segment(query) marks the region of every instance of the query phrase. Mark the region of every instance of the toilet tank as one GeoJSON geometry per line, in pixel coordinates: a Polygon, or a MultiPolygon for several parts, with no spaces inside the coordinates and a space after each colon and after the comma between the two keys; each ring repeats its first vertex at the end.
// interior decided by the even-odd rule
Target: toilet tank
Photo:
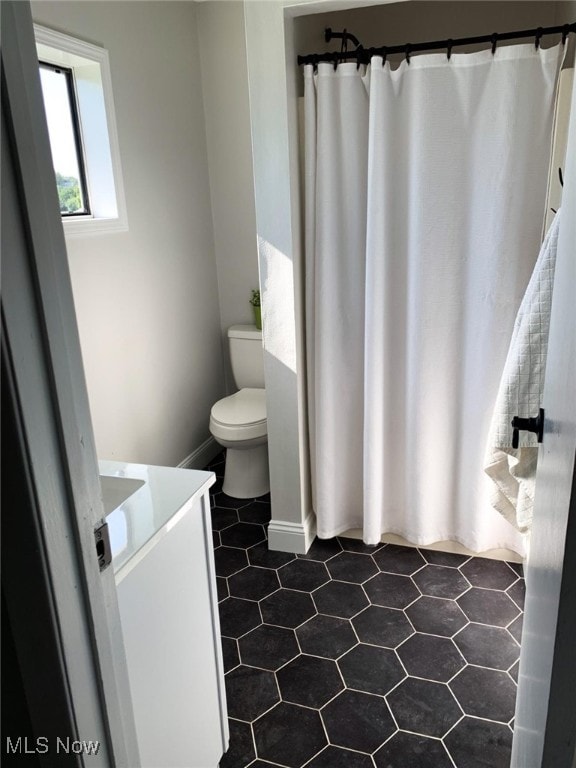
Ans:
{"type": "Polygon", "coordinates": [[[262,338],[262,331],[257,329],[255,325],[233,325],[228,330],[228,334],[231,363],[234,379],[238,389],[247,388],[264,388],[264,372],[262,338]]]}

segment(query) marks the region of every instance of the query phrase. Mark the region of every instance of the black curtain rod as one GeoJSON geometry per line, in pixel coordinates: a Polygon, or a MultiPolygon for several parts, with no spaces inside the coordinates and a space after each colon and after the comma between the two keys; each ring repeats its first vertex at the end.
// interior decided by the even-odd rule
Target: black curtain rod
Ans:
{"type": "MultiPolygon", "coordinates": [[[[534,37],[536,47],[539,47],[541,37],[545,35],[562,34],[562,42],[565,43],[568,34],[576,31],[576,23],[503,33],[462,38],[431,41],[412,44],[406,43],[402,45],[384,46],[377,48],[364,48],[359,44],[354,50],[298,56],[298,64],[311,64],[316,65],[320,62],[331,62],[336,66],[338,62],[350,59],[355,60],[358,64],[368,64],[373,56],[382,56],[385,62],[387,55],[398,53],[404,53],[408,62],[412,53],[420,51],[446,49],[449,59],[453,47],[483,43],[491,43],[493,54],[498,42],[516,39],[534,37]]],[[[335,38],[350,39],[354,37],[348,33],[335,33],[330,31],[330,37],[335,38]]]]}

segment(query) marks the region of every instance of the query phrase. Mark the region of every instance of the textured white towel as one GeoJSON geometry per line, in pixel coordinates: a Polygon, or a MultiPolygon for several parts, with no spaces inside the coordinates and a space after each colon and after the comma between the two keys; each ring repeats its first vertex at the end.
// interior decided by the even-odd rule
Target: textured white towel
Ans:
{"type": "Polygon", "coordinates": [[[513,416],[528,417],[537,416],[541,404],[544,384],[551,304],[560,217],[559,210],[547,233],[518,313],[499,389],[492,421],[485,462],[485,471],[495,484],[490,502],[505,518],[522,532],[529,531],[532,520],[537,453],[537,435],[524,431],[520,432],[519,449],[512,449],[512,420],[513,416]]]}

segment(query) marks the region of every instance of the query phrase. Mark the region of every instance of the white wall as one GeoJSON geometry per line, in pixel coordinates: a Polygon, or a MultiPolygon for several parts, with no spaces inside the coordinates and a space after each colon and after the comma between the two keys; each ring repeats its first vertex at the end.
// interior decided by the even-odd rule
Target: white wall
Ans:
{"type": "Polygon", "coordinates": [[[188,2],[38,2],[31,4],[35,21],[107,48],[109,53],[129,223],[129,232],[71,240],[67,247],[98,454],[102,458],[175,466],[207,439],[210,407],[224,392],[219,312],[195,3],[188,2]]]}
{"type": "Polygon", "coordinates": [[[201,61],[203,98],[206,127],[215,252],[220,300],[220,316],[228,393],[235,390],[229,362],[226,329],[234,323],[253,323],[253,312],[249,301],[251,290],[259,287],[256,229],[246,51],[243,4],[237,0],[199,3],[197,10],[199,46],[201,61]]]}

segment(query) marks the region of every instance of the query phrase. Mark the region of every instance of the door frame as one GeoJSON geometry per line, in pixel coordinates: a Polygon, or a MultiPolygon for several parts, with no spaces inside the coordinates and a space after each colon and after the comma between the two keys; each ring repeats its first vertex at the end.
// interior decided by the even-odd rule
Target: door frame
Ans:
{"type": "Polygon", "coordinates": [[[67,258],[42,99],[30,4],[21,0],[8,0],[1,4],[2,56],[2,323],[3,409],[8,418],[12,445],[5,465],[11,470],[7,485],[16,495],[3,510],[3,590],[34,736],[48,739],[35,751],[41,765],[137,766],[139,762],[136,737],[112,567],[100,573],[94,544],[94,528],[104,519],[96,455],[67,258]],[[100,748],[94,757],[57,751],[56,738],[99,741],[100,748]]]}
{"type": "Polygon", "coordinates": [[[576,764],[576,660],[573,649],[576,626],[576,481],[576,311],[573,298],[576,281],[576,108],[576,78],[573,82],[570,121],[564,171],[561,222],[559,233],[543,404],[546,414],[543,443],[539,453],[533,523],[528,556],[525,568],[526,598],[522,639],[511,768],[534,764],[559,768],[573,768],[576,764]]]}

